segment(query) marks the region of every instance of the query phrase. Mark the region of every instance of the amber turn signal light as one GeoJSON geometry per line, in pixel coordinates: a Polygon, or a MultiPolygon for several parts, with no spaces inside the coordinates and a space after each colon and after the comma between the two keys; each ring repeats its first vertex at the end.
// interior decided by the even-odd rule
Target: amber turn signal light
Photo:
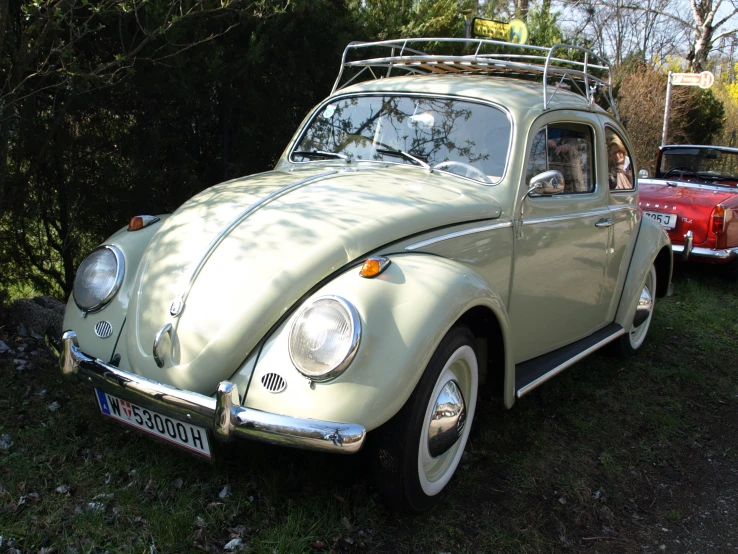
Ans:
{"type": "Polygon", "coordinates": [[[381,274],[391,263],[389,259],[382,257],[372,257],[365,260],[360,271],[360,276],[367,278],[372,278],[381,274]]]}
{"type": "Polygon", "coordinates": [[[142,215],[140,216],[134,216],[129,222],[128,227],[128,231],[136,231],[144,228],[160,220],[158,217],[147,215],[142,215]]]}

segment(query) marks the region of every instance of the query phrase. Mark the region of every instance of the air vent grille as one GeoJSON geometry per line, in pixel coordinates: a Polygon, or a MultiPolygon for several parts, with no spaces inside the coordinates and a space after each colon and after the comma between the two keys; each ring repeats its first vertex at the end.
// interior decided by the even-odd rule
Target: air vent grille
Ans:
{"type": "Polygon", "coordinates": [[[267,373],[261,377],[261,382],[265,389],[272,393],[278,393],[283,391],[286,387],[286,381],[279,375],[275,373],[267,373]]]}
{"type": "Polygon", "coordinates": [[[94,330],[95,334],[101,338],[107,338],[111,336],[113,332],[113,328],[110,322],[104,321],[100,321],[95,325],[94,330]]]}

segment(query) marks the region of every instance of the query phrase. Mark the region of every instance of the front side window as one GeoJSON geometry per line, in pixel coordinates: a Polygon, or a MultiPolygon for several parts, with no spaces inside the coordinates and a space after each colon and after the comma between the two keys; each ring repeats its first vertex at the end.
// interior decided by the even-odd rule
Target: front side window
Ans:
{"type": "Polygon", "coordinates": [[[291,161],[305,162],[317,159],[341,158],[353,161],[386,161],[415,164],[420,160],[432,166],[441,164],[440,169],[485,182],[499,183],[505,171],[512,125],[504,112],[491,106],[447,98],[434,98],[403,96],[359,96],[338,99],[326,105],[316,114],[291,154],[291,161]]]}
{"type": "Polygon", "coordinates": [[[557,170],[561,172],[564,178],[564,193],[586,193],[594,191],[595,185],[593,175],[592,153],[593,147],[592,131],[588,126],[577,124],[560,123],[546,126],[540,130],[534,138],[525,178],[527,183],[538,174],[548,170],[557,170]]]}
{"type": "Polygon", "coordinates": [[[629,154],[621,137],[609,128],[606,128],[606,139],[608,154],[608,182],[610,190],[633,190],[635,181],[634,176],[634,169],[629,154]]]}

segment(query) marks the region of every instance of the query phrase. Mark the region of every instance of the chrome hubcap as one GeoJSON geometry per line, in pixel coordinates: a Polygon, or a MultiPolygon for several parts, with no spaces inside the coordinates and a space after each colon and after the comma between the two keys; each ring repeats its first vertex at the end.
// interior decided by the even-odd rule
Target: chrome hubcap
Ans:
{"type": "Polygon", "coordinates": [[[653,310],[653,299],[648,286],[645,286],[641,292],[633,322],[634,327],[637,327],[647,321],[653,310]]]}
{"type": "Polygon", "coordinates": [[[443,388],[436,398],[428,430],[428,449],[431,457],[436,458],[448,451],[458,440],[462,434],[466,419],[466,409],[463,396],[456,380],[450,380],[443,388]]]}

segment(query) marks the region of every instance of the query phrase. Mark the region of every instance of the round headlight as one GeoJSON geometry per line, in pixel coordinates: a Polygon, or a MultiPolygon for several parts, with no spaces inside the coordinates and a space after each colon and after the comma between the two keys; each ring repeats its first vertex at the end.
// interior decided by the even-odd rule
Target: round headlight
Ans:
{"type": "Polygon", "coordinates": [[[355,307],[340,297],[329,296],[320,298],[303,307],[295,319],[290,332],[289,341],[289,353],[295,367],[305,376],[312,380],[323,381],[335,378],[347,368],[357,351],[361,332],[360,319],[355,307]]]}
{"type": "Polygon", "coordinates": [[[73,288],[73,295],[76,305],[85,312],[91,312],[101,309],[115,296],[123,280],[124,268],[124,259],[120,250],[113,246],[100,246],[84,259],[77,271],[73,288]]]}

